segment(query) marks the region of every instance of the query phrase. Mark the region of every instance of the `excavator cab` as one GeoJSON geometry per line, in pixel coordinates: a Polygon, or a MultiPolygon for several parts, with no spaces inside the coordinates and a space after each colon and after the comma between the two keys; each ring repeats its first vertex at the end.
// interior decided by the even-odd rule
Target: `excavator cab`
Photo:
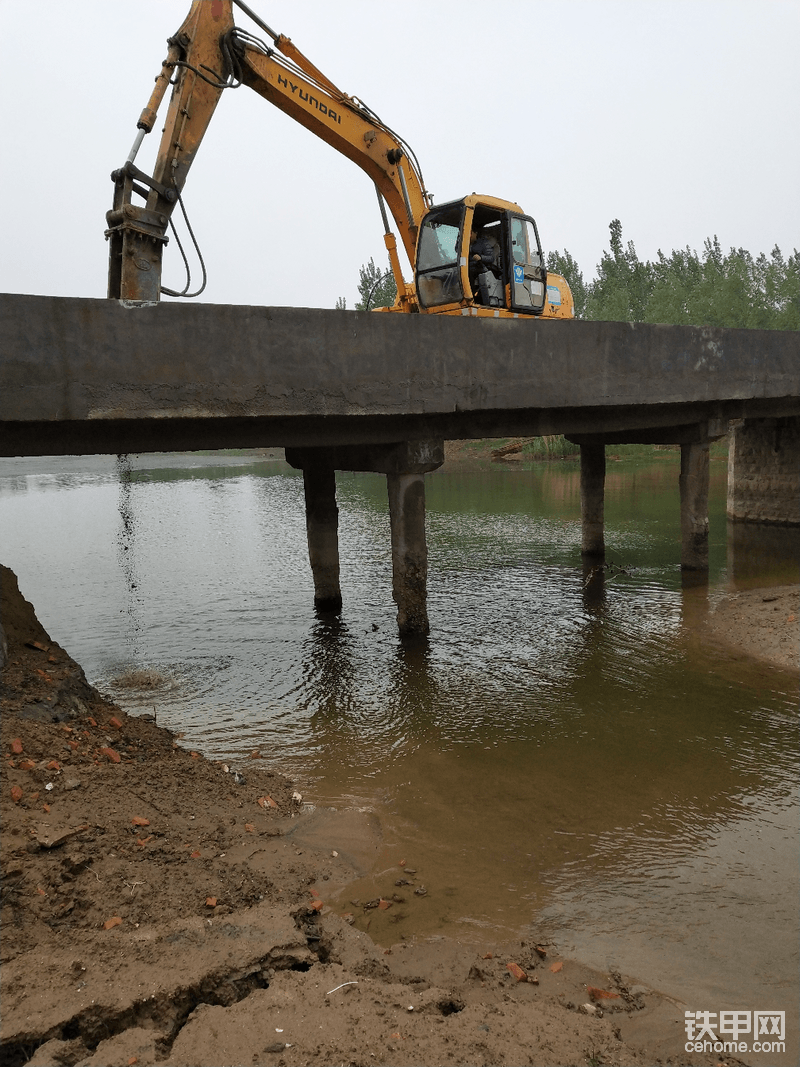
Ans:
{"type": "Polygon", "coordinates": [[[509,315],[542,315],[548,305],[558,301],[558,285],[548,286],[548,278],[536,224],[518,205],[498,199],[473,195],[458,201],[435,206],[422,218],[417,246],[416,267],[416,290],[421,309],[436,313],[467,313],[465,309],[474,308],[476,314],[509,315]],[[481,261],[477,261],[470,249],[474,234],[482,254],[481,261]]]}

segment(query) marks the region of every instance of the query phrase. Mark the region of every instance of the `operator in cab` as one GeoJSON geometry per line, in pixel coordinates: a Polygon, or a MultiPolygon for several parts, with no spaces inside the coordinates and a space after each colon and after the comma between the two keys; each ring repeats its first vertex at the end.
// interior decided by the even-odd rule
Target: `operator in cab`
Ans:
{"type": "Polygon", "coordinates": [[[495,249],[493,243],[484,235],[478,235],[474,228],[470,230],[469,267],[469,278],[475,289],[474,281],[484,269],[492,269],[495,265],[495,249]]]}
{"type": "Polygon", "coordinates": [[[497,276],[499,268],[499,246],[496,240],[483,233],[479,234],[473,227],[470,232],[469,261],[468,267],[470,284],[476,303],[494,307],[502,305],[502,286],[497,276]]]}

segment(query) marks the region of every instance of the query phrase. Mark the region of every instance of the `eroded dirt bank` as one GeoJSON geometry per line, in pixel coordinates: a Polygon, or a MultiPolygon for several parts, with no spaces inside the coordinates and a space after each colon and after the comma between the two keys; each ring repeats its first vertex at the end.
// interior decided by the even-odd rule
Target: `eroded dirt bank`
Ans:
{"type": "Polygon", "coordinates": [[[2,692],[2,1056],[5,1065],[189,1065],[476,1064],[718,1064],[719,1054],[696,1055],[683,1052],[683,1007],[620,974],[598,973],[559,956],[557,946],[528,943],[474,947],[438,939],[380,949],[325,902],[368,861],[369,829],[358,833],[361,848],[348,849],[346,828],[325,842],[288,782],[257,758],[228,768],[189,751],[151,719],[129,717],[88,685],[79,666],[43,631],[8,569],[2,568],[2,621],[9,647],[2,692]]]}

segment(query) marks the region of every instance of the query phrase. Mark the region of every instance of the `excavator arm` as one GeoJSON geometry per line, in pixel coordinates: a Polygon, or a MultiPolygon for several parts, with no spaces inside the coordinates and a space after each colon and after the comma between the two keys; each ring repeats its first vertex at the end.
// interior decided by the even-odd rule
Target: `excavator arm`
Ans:
{"type": "Polygon", "coordinates": [[[413,270],[419,224],[431,205],[418,164],[410,147],[359,100],[342,92],[285,37],[275,33],[239,0],[193,0],[190,12],[175,36],[168,40],[169,50],[152,94],[139,120],[137,137],[126,164],[111,175],[116,187],[106,235],[110,241],[109,296],[133,305],[157,303],[162,290],[161,263],[167,228],[203,137],[224,89],[247,85],[362,168],[376,184],[384,218],[385,241],[397,283],[399,304],[415,304],[414,287],[403,280],[394,237],[389,228],[382,201],[388,205],[413,270]],[[147,175],[136,167],[135,158],[144,136],[154,128],[159,107],[169,86],[173,87],[153,175],[147,175]],[[270,36],[273,47],[233,25],[234,1],[270,36]],[[145,203],[132,203],[134,193],[145,203]]]}

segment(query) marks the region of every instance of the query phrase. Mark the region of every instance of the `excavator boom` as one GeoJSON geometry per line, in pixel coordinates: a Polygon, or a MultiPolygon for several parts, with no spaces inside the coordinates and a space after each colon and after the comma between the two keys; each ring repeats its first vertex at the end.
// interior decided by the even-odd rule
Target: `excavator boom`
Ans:
{"type": "Polygon", "coordinates": [[[110,251],[108,296],[131,306],[155,304],[163,293],[174,296],[199,295],[165,289],[161,283],[162,256],[171,219],[194,159],[224,90],[246,85],[359,166],[375,183],[384,224],[384,238],[398,291],[393,311],[450,314],[534,315],[572,317],[572,298],[565,280],[546,271],[535,222],[514,203],[475,195],[435,208],[425,188],[420,166],[410,146],[360,100],[343,92],[285,36],[274,31],[241,0],[194,0],[185,21],[173,37],[150,98],[139,117],[137,136],[126,163],[112,174],[115,185],[113,208],[107,215],[110,251]],[[144,136],[153,129],[168,86],[173,87],[153,172],[150,176],[136,167],[135,159],[144,136]],[[271,44],[234,25],[234,2],[265,32],[271,44]],[[406,283],[386,210],[390,211],[415,281],[406,283]],[[471,245],[473,231],[477,231],[487,265],[477,269],[471,245]]]}
{"type": "MultiPolygon", "coordinates": [[[[127,163],[112,175],[115,182],[114,206],[107,216],[110,247],[109,296],[135,304],[157,302],[161,291],[161,259],[167,227],[201,142],[224,89],[246,84],[363,169],[374,182],[392,214],[409,261],[413,265],[419,221],[430,206],[418,164],[407,145],[361,102],[343,93],[294,46],[289,38],[275,34],[258,21],[274,37],[275,49],[233,25],[232,0],[193,0],[190,12],[175,36],[169,39],[169,51],[138,124],[140,131],[127,163]],[[144,134],[152,129],[168,83],[174,86],[152,177],[138,170],[133,161],[144,134]],[[143,207],[132,203],[133,192],[147,200],[143,207]]],[[[399,277],[398,290],[403,293],[405,282],[399,277]]]]}

